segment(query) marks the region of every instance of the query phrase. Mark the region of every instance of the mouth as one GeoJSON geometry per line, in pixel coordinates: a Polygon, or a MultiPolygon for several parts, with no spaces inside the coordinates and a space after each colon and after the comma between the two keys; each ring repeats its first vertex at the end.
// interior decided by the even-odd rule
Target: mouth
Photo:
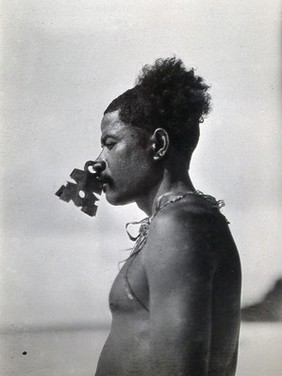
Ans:
{"type": "Polygon", "coordinates": [[[102,190],[105,194],[106,190],[106,189],[108,185],[109,184],[105,182],[105,183],[102,184],[102,190]]]}
{"type": "Polygon", "coordinates": [[[101,176],[98,176],[97,178],[101,184],[102,188],[102,192],[103,190],[104,194],[107,188],[111,183],[111,179],[109,177],[103,176],[99,175],[101,176]]]}

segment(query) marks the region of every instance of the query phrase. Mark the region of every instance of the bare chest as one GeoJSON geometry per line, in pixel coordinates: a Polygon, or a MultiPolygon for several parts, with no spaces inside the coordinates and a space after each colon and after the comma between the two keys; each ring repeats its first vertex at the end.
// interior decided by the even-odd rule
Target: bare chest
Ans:
{"type": "Polygon", "coordinates": [[[114,281],[109,296],[109,305],[113,314],[135,312],[140,311],[148,311],[149,303],[149,289],[146,275],[143,267],[140,253],[129,258],[122,267],[114,281]]]}

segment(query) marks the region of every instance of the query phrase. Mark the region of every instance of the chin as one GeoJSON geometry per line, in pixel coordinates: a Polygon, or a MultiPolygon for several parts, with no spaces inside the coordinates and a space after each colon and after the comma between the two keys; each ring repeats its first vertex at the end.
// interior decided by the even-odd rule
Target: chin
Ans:
{"type": "Polygon", "coordinates": [[[127,197],[126,197],[113,192],[106,191],[105,194],[106,199],[111,205],[116,206],[120,206],[129,204],[136,201],[133,199],[129,199],[128,195],[127,197]]]}

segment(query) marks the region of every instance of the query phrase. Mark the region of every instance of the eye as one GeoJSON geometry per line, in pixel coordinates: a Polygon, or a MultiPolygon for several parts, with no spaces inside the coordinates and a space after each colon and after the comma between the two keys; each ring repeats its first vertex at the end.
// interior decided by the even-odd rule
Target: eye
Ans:
{"type": "Polygon", "coordinates": [[[104,146],[108,148],[110,150],[117,144],[114,142],[106,142],[104,146]]]}

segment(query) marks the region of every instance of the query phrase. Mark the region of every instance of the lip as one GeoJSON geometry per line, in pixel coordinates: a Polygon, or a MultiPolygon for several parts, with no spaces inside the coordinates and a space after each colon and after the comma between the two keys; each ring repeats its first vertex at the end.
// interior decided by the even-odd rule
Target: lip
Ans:
{"type": "Polygon", "coordinates": [[[99,175],[97,176],[97,180],[99,180],[102,185],[109,184],[111,180],[110,177],[103,175],[99,175]]]}
{"type": "Polygon", "coordinates": [[[102,183],[102,192],[103,190],[104,194],[108,187],[109,188],[111,184],[111,182],[107,180],[105,180],[107,181],[103,180],[102,183]]]}

